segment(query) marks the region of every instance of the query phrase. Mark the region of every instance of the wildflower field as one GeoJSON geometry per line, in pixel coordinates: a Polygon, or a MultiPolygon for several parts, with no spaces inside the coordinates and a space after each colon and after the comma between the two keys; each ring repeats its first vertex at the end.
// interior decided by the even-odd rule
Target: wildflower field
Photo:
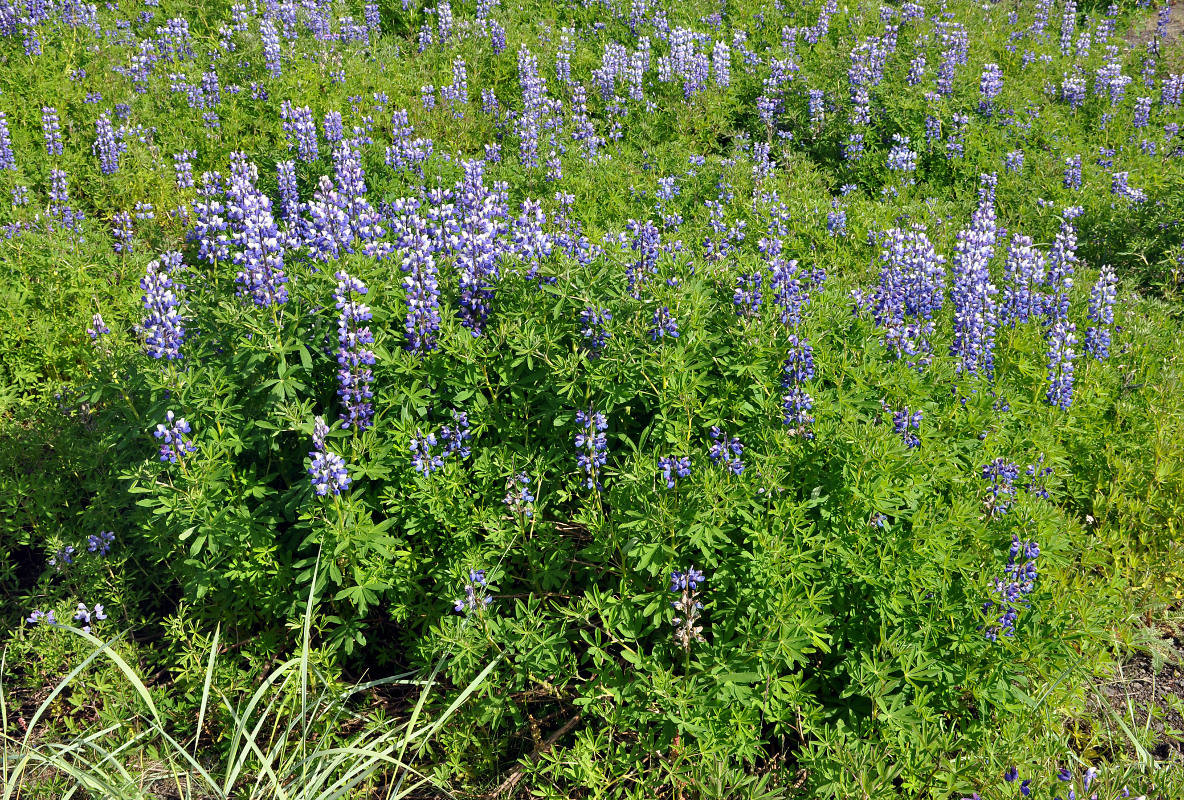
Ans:
{"type": "Polygon", "coordinates": [[[249,2],[0,0],[0,800],[20,798],[670,798],[1184,799],[1184,4],[1077,0],[772,0],[474,0],[253,0],[249,2]]]}

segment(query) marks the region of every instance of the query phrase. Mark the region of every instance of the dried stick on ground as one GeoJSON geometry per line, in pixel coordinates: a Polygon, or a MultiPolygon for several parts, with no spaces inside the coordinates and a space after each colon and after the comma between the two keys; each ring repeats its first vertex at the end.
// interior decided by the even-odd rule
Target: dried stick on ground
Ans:
{"type": "MultiPolygon", "coordinates": [[[[545,752],[549,750],[551,746],[574,727],[581,720],[581,715],[577,714],[557,730],[548,736],[529,758],[532,762],[545,752]]],[[[508,797],[513,791],[524,775],[526,767],[519,763],[507,777],[489,796],[495,798],[508,797]]]]}

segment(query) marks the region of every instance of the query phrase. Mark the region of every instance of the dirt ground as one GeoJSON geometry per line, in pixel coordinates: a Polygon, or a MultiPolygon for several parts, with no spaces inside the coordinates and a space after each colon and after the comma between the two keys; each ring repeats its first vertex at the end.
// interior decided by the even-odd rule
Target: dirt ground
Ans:
{"type": "MultiPolygon", "coordinates": [[[[1178,45],[1181,38],[1184,34],[1184,3],[1179,0],[1171,0],[1172,12],[1166,35],[1160,43],[1161,56],[1166,59],[1165,64],[1174,67],[1184,65],[1184,51],[1178,45]]],[[[1142,27],[1131,32],[1127,37],[1127,43],[1132,49],[1145,50],[1147,43],[1155,39],[1156,27],[1156,16],[1152,15],[1142,27]]]]}
{"type": "MultiPolygon", "coordinates": [[[[1184,670],[1179,663],[1164,662],[1156,672],[1152,657],[1144,653],[1138,653],[1117,669],[1112,680],[1099,686],[1099,694],[1118,718],[1137,734],[1150,731],[1153,736],[1149,751],[1155,760],[1184,763],[1184,717],[1177,709],[1184,708],[1184,670]]],[[[1116,732],[1119,739],[1125,738],[1122,732],[1116,732]]]]}

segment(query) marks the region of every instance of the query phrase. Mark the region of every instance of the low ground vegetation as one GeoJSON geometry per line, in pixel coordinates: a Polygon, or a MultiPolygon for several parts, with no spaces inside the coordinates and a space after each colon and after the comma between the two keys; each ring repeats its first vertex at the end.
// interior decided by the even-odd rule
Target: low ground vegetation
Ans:
{"type": "Polygon", "coordinates": [[[954,798],[1184,796],[1180,751],[1184,399],[1179,346],[1184,253],[1184,63],[1179,8],[1131,3],[710,3],[349,3],[0,2],[0,590],[4,597],[2,797],[954,798]]]}

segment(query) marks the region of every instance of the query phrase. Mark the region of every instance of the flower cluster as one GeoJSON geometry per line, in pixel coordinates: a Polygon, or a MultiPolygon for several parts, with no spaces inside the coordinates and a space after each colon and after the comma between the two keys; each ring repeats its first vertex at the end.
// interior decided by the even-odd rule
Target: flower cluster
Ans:
{"type": "Polygon", "coordinates": [[[1011,239],[1004,268],[1005,280],[1002,305],[1000,311],[1002,319],[1012,326],[1021,323],[1027,323],[1039,316],[1043,308],[1043,301],[1039,288],[1044,283],[1046,271],[1046,259],[1044,254],[1038,250],[1030,237],[1018,234],[1011,239]]]}
{"type": "Polygon", "coordinates": [[[112,246],[113,252],[130,254],[133,250],[134,233],[132,215],[126,211],[119,211],[114,214],[111,221],[113,242],[112,246]]]}
{"type": "Polygon", "coordinates": [[[670,456],[660,458],[658,464],[663,479],[668,489],[674,489],[677,479],[689,477],[691,472],[691,466],[689,457],[678,457],[670,456]]]}
{"type": "Polygon", "coordinates": [[[916,170],[918,161],[918,154],[909,147],[909,138],[896,134],[893,139],[894,143],[889,152],[886,165],[889,171],[911,173],[916,170]]]}
{"type": "Polygon", "coordinates": [[[605,432],[608,426],[607,418],[603,413],[591,410],[588,412],[578,411],[576,415],[576,423],[583,428],[575,435],[575,446],[578,451],[577,462],[586,475],[586,488],[601,488],[600,470],[607,462],[607,438],[605,432]]]}
{"type": "Polygon", "coordinates": [[[942,48],[941,60],[936,79],[936,90],[939,95],[947,96],[953,93],[957,66],[967,63],[967,59],[970,45],[968,31],[960,22],[939,23],[939,37],[942,48]]]}
{"type": "MultiPolygon", "coordinates": [[[[1081,787],[1083,796],[1090,792],[1091,786],[1098,776],[1098,771],[1094,766],[1089,766],[1081,772],[1081,787]]],[[[1072,769],[1064,767],[1057,772],[1057,780],[1070,785],[1068,795],[1071,800],[1075,800],[1076,792],[1072,785],[1075,783],[1072,769]]],[[[1122,797],[1129,797],[1129,791],[1124,787],[1120,793],[1122,797]]],[[[1089,796],[1090,800],[1094,800],[1099,796],[1095,793],[1089,796]]],[[[1142,797],[1136,800],[1143,800],[1142,797]]]]}
{"type": "Polygon", "coordinates": [[[741,458],[745,447],[737,437],[727,437],[718,426],[712,426],[709,433],[712,442],[709,453],[709,457],[713,463],[718,464],[722,463],[735,475],[740,475],[744,469],[744,464],[741,458]]]}
{"type": "Polygon", "coordinates": [[[519,514],[528,518],[533,516],[533,503],[535,499],[529,488],[531,482],[528,473],[522,472],[507,479],[507,492],[504,498],[504,503],[513,514],[519,514]]]}
{"type": "Polygon", "coordinates": [[[211,264],[229,257],[229,238],[226,232],[228,228],[225,205],[222,201],[223,187],[222,176],[216,172],[205,172],[201,176],[198,194],[192,205],[193,218],[188,236],[190,240],[198,243],[198,257],[211,264]]]}
{"type": "Polygon", "coordinates": [[[847,211],[838,200],[832,200],[832,210],[827,213],[827,220],[826,224],[828,233],[834,237],[841,237],[846,235],[847,231],[847,211]]]}
{"type": "Polygon", "coordinates": [[[92,341],[97,340],[100,336],[109,335],[111,332],[102,318],[101,314],[95,313],[92,318],[92,323],[91,327],[87,329],[87,333],[92,341]]]}
{"type": "Polygon", "coordinates": [[[467,442],[471,439],[470,426],[467,413],[455,410],[451,413],[455,423],[442,426],[439,431],[439,435],[417,429],[410,442],[410,450],[413,467],[426,477],[442,467],[447,459],[457,457],[464,459],[469,457],[471,450],[467,442]],[[438,446],[442,449],[438,452],[434,449],[438,446]]]}
{"type": "Polygon", "coordinates": [[[492,603],[492,598],[488,593],[488,588],[485,570],[469,570],[468,581],[463,585],[464,597],[456,600],[454,604],[454,611],[468,615],[473,613],[482,611],[492,603]]]}
{"type": "Polygon", "coordinates": [[[226,193],[225,213],[232,232],[228,243],[232,261],[239,269],[235,280],[241,294],[249,296],[255,305],[265,308],[288,302],[287,279],[284,272],[285,249],[272,212],[271,199],[257,188],[257,168],[240,153],[234,153],[231,162],[231,178],[226,193]]]}
{"type": "Polygon", "coordinates": [[[899,435],[907,448],[912,449],[920,446],[920,439],[916,432],[919,430],[923,415],[920,410],[912,412],[906,407],[895,410],[884,404],[883,408],[885,412],[891,414],[895,433],[899,435]]]}
{"type": "Polygon", "coordinates": [[[113,126],[109,115],[104,112],[96,121],[96,138],[93,149],[99,160],[101,173],[105,175],[111,175],[118,171],[120,155],[126,151],[126,144],[116,132],[113,126]]]}
{"type": "Polygon", "coordinates": [[[50,170],[50,185],[49,196],[50,202],[48,210],[51,215],[60,221],[65,228],[77,231],[84,218],[84,214],[70,206],[69,185],[67,172],[56,168],[50,170]]]}
{"type": "Polygon", "coordinates": [[[158,260],[151,261],[146,267],[145,277],[139,282],[144,294],[142,300],[148,314],[142,325],[146,352],[154,359],[181,359],[180,347],[185,337],[184,319],[179,312],[181,304],[178,293],[184,291],[185,285],[174,281],[172,276],[181,265],[182,254],[174,251],[162,254],[158,260]]]}
{"type": "Polygon", "coordinates": [[[1031,495],[1046,499],[1050,496],[1047,487],[1047,478],[1053,474],[1053,469],[1049,466],[1044,466],[1045,457],[1042,453],[1038,458],[1036,463],[1028,465],[1025,473],[1029,480],[1024,489],[1031,495]]]}
{"type": "Polygon", "coordinates": [[[657,273],[657,260],[661,250],[661,234],[653,223],[648,221],[641,222],[631,219],[626,222],[626,230],[630,235],[628,239],[629,248],[636,255],[626,265],[627,289],[634,299],[640,299],[640,286],[647,281],[650,275],[657,273]]]}
{"type": "Polygon", "coordinates": [[[442,457],[446,459],[456,456],[466,460],[471,454],[471,449],[467,443],[471,438],[470,427],[467,412],[453,410],[452,415],[455,424],[442,426],[440,430],[440,438],[443,448],[442,457]]]}
{"type": "Polygon", "coordinates": [[[294,160],[283,160],[276,163],[277,186],[279,198],[279,210],[282,218],[290,228],[299,225],[300,200],[294,160]]]}
{"type": "Polygon", "coordinates": [[[807,340],[795,334],[790,334],[788,353],[782,372],[782,385],[788,392],[782,397],[783,421],[792,435],[809,439],[814,437],[810,427],[815,419],[811,413],[814,400],[805,389],[806,382],[813,379],[815,371],[812,347],[807,340]]]}
{"type": "Polygon", "coordinates": [[[444,462],[443,458],[440,454],[433,451],[438,443],[435,434],[429,432],[425,434],[418,429],[411,439],[409,447],[414,468],[426,477],[442,467],[444,462]]]}
{"type": "MultiPolygon", "coordinates": [[[[769,286],[773,294],[773,303],[779,311],[782,324],[797,328],[801,321],[802,311],[810,299],[798,269],[797,259],[786,259],[778,255],[772,255],[769,269],[770,275],[769,286]]],[[[780,239],[772,239],[773,247],[771,252],[780,252],[780,239]]]]}
{"type": "Polygon", "coordinates": [[[759,271],[751,274],[743,274],[736,277],[736,287],[733,294],[733,302],[737,315],[747,318],[755,318],[759,316],[762,303],[762,275],[759,271]]]}
{"type": "Polygon", "coordinates": [[[1002,71],[997,63],[986,63],[983,68],[980,81],[980,94],[982,98],[979,107],[979,111],[986,116],[991,116],[993,108],[994,101],[1002,91],[1003,85],[1002,71]]]}
{"type": "Polygon", "coordinates": [[[47,153],[51,156],[63,154],[63,147],[61,135],[61,127],[58,113],[55,107],[42,106],[42,127],[47,153]]]}
{"type": "Polygon", "coordinates": [[[788,354],[782,368],[782,386],[787,387],[797,386],[813,379],[815,372],[813,349],[809,342],[796,334],[790,334],[788,354]]]}
{"type": "Polygon", "coordinates": [[[263,52],[264,65],[273,78],[279,78],[282,73],[281,48],[280,39],[274,21],[268,17],[260,21],[260,36],[263,52]]]}
{"type": "Polygon", "coordinates": [[[870,299],[874,321],[884,330],[884,342],[900,358],[908,358],[910,365],[921,367],[929,363],[931,356],[930,338],[934,330],[933,313],[942,307],[944,299],[945,258],[937,254],[922,228],[905,229],[893,228],[884,233],[880,258],[882,263],[879,284],[870,299]]]}
{"type": "Polygon", "coordinates": [[[328,450],[325,440],[329,434],[329,429],[322,416],[317,416],[314,421],[313,438],[314,449],[309,454],[311,463],[307,471],[310,477],[313,488],[317,496],[337,495],[350,488],[351,482],[346,465],[342,457],[328,450]]]}
{"type": "Polygon", "coordinates": [[[86,633],[90,633],[92,621],[100,621],[108,619],[102,604],[95,604],[91,610],[83,603],[79,601],[73,619],[77,622],[81,623],[81,630],[86,633]]]}
{"type": "Polygon", "coordinates": [[[1091,291],[1088,312],[1089,319],[1096,324],[1087,329],[1084,342],[1085,351],[1093,355],[1100,361],[1108,357],[1111,340],[1110,327],[1114,321],[1113,307],[1116,300],[1117,278],[1112,267],[1104,265],[1099,272],[1099,276],[1091,291]]]}
{"type": "Polygon", "coordinates": [[[1074,382],[1074,369],[1073,362],[1076,357],[1074,347],[1077,342],[1076,325],[1063,319],[1056,319],[1047,329],[1048,352],[1048,387],[1046,396],[1049,403],[1068,411],[1072,402],[1074,382]]]}
{"type": "MultiPolygon", "coordinates": [[[[114,540],[114,531],[101,531],[97,534],[92,534],[87,537],[87,552],[95,557],[104,557],[110,552],[111,545],[114,540]]],[[[78,549],[71,545],[66,545],[56,551],[48,560],[48,564],[60,570],[67,566],[73,565],[78,549]]]]}
{"type": "Polygon", "coordinates": [[[1006,513],[1016,498],[1016,488],[1014,484],[1019,475],[1018,465],[1001,457],[997,458],[982,467],[982,479],[991,482],[988,496],[984,502],[989,514],[993,516],[1006,513]]]}
{"type": "Polygon", "coordinates": [[[461,322],[475,337],[483,335],[500,273],[498,263],[505,250],[503,240],[508,229],[507,193],[503,184],[488,188],[484,182],[484,164],[478,160],[464,163],[464,176],[451,193],[437,194],[433,214],[441,230],[459,226],[452,249],[456,251],[459,297],[459,314],[461,322]],[[461,201],[456,204],[448,202],[454,197],[461,201]]]}
{"type": "Polygon", "coordinates": [[[1134,203],[1142,203],[1148,199],[1145,191],[1129,186],[1129,172],[1125,171],[1113,173],[1112,177],[1111,194],[1124,198],[1134,203]]]}
{"type": "Polygon", "coordinates": [[[652,341],[657,341],[662,338],[668,336],[672,338],[679,338],[679,333],[677,321],[670,313],[668,307],[663,306],[656,309],[651,320],[650,336],[652,341]]]}
{"type": "Polygon", "coordinates": [[[1066,189],[1076,190],[1082,188],[1082,158],[1080,154],[1069,157],[1065,159],[1065,169],[1063,179],[1063,187],[1066,189]]]}
{"type": "Polygon", "coordinates": [[[440,312],[438,275],[427,220],[418,214],[416,201],[400,200],[393,205],[394,217],[391,231],[397,248],[402,254],[399,264],[404,274],[403,285],[405,289],[408,307],[405,323],[408,350],[424,353],[434,350],[441,323],[440,312]]]}
{"type": "Polygon", "coordinates": [[[41,624],[49,626],[56,627],[60,625],[53,610],[45,612],[35,608],[30,614],[26,621],[32,625],[36,625],[41,624]]]}
{"type": "Polygon", "coordinates": [[[1051,289],[1051,295],[1045,299],[1044,308],[1046,323],[1045,335],[1048,347],[1048,388],[1046,395],[1049,403],[1067,411],[1071,405],[1074,381],[1073,361],[1076,357],[1074,347],[1077,343],[1076,325],[1069,321],[1069,294],[1074,284],[1073,277],[1077,242],[1075,224],[1071,221],[1081,213],[1080,207],[1071,207],[1064,210],[1060,226],[1048,258],[1048,271],[1044,281],[1051,289]]]}
{"type": "Polygon", "coordinates": [[[92,534],[88,536],[87,545],[88,552],[100,557],[107,555],[114,540],[115,535],[113,531],[101,531],[97,534],[92,534]]]}
{"type": "Polygon", "coordinates": [[[289,149],[295,149],[300,160],[306,162],[315,161],[319,153],[317,132],[312,110],[308,107],[295,107],[288,101],[284,101],[281,106],[280,115],[283,122],[283,128],[288,137],[288,143],[289,149]]]}
{"type": "Polygon", "coordinates": [[[996,641],[999,636],[1014,636],[1020,608],[1027,604],[1027,596],[1034,590],[1037,573],[1036,560],[1040,554],[1039,545],[1034,541],[1022,542],[1017,535],[1013,535],[1008,560],[1003,577],[995,579],[992,587],[995,597],[984,602],[981,613],[989,619],[982,629],[987,640],[996,641]]]}
{"type": "Polygon", "coordinates": [[[191,432],[191,425],[183,418],[176,417],[175,412],[169,410],[166,415],[166,422],[157,424],[153,436],[160,440],[160,462],[178,463],[184,459],[185,454],[194,452],[196,448],[186,436],[191,432]]]}
{"type": "MultiPolygon", "coordinates": [[[[1005,782],[1009,783],[1013,783],[1019,779],[1019,773],[1017,767],[1013,766],[1005,772],[1004,777],[1005,782]]],[[[1031,790],[1030,785],[1032,779],[1023,779],[1019,785],[1019,792],[1022,797],[1030,796],[1031,790]]]]}
{"type": "Polygon", "coordinates": [[[57,550],[48,560],[48,564],[60,571],[66,566],[71,566],[74,562],[74,557],[76,550],[75,546],[68,545],[57,550]]]}
{"type": "Polygon", "coordinates": [[[692,565],[684,571],[672,571],[671,576],[671,586],[670,591],[679,597],[670,604],[677,612],[672,621],[674,628],[674,641],[688,653],[693,644],[704,642],[701,621],[703,606],[699,599],[700,585],[705,582],[704,572],[698,570],[692,565]]]}
{"type": "Polygon", "coordinates": [[[338,271],[335,275],[338,284],[334,295],[338,312],[338,395],[342,403],[341,418],[345,429],[355,425],[360,432],[373,425],[374,408],[371,401],[373,396],[371,385],[373,375],[370,368],[377,360],[369,347],[374,341],[370,328],[364,324],[372,318],[370,308],[358,299],[369,291],[364,284],[344,271],[338,271]]]}
{"type": "Polygon", "coordinates": [[[600,355],[611,334],[607,329],[607,324],[613,317],[607,309],[589,306],[582,310],[580,314],[581,328],[580,332],[590,357],[594,358],[600,355]]]}
{"type": "Polygon", "coordinates": [[[994,297],[998,292],[991,280],[989,265],[993,257],[997,231],[993,198],[995,176],[983,176],[979,203],[968,228],[958,234],[953,269],[953,285],[951,297],[954,307],[954,336],[950,353],[958,358],[957,372],[969,375],[981,375],[989,381],[993,379],[995,334],[998,319],[997,306],[994,297]]]}
{"type": "Polygon", "coordinates": [[[0,170],[16,170],[17,164],[14,153],[7,117],[4,112],[0,112],[0,170]]]}

